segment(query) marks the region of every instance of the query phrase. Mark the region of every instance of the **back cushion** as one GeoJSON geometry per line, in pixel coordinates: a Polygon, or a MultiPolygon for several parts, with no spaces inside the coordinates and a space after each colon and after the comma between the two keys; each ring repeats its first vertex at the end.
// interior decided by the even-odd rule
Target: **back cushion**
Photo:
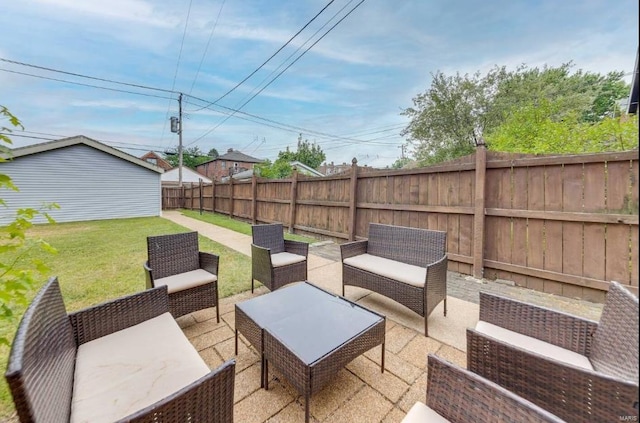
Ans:
{"type": "Polygon", "coordinates": [[[611,282],[599,324],[594,337],[591,350],[590,359],[595,370],[613,376],[638,383],[639,373],[639,351],[638,347],[639,335],[639,299],[617,282],[611,282]]]}
{"type": "Polygon", "coordinates": [[[149,264],[153,272],[153,278],[158,279],[195,270],[199,268],[199,257],[198,232],[183,233],[157,236],[147,237],[148,256],[149,264]]]}
{"type": "Polygon", "coordinates": [[[367,252],[374,255],[422,267],[441,259],[446,254],[446,232],[382,224],[370,223],[369,228],[368,243],[367,252]]]}
{"type": "Polygon", "coordinates": [[[52,277],[37,295],[23,316],[13,343],[6,375],[21,421],[55,422],[69,422],[76,352],[76,346],[72,328],[64,305],[57,279],[52,277]]]}
{"type": "Polygon", "coordinates": [[[263,225],[256,225],[252,226],[252,236],[254,244],[261,247],[270,249],[272,254],[280,253],[285,251],[284,242],[283,224],[265,224],[263,225]]]}

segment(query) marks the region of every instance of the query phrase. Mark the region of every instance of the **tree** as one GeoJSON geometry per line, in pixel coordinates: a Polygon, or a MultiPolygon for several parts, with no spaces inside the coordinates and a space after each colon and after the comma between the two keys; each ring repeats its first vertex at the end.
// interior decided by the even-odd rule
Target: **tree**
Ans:
{"type": "MultiPolygon", "coordinates": [[[[195,146],[193,147],[183,149],[183,166],[188,168],[195,169],[200,164],[208,161],[213,158],[209,156],[200,151],[199,147],[195,146]]],[[[179,167],[179,155],[176,148],[164,153],[164,158],[174,167],[179,167]]],[[[209,151],[216,151],[214,149],[209,151]]]]}
{"type": "MultiPolygon", "coordinates": [[[[30,208],[19,209],[13,221],[4,226],[0,226],[0,320],[12,320],[14,316],[13,310],[17,305],[25,306],[27,302],[27,294],[33,287],[37,277],[45,277],[49,269],[45,264],[39,260],[28,258],[28,252],[34,248],[40,248],[51,253],[56,253],[55,249],[42,239],[28,238],[27,233],[32,226],[32,219],[39,214],[44,215],[50,223],[54,223],[53,219],[43,210],[59,207],[55,204],[47,205],[41,211],[30,208]]],[[[11,128],[0,125],[0,163],[9,161],[11,153],[8,146],[12,144],[11,140],[6,134],[11,132],[11,128]]],[[[0,116],[3,120],[7,120],[12,127],[24,128],[19,120],[4,106],[0,106],[0,116]]],[[[0,174],[0,189],[9,189],[15,191],[19,191],[9,176],[5,174],[0,174]]],[[[9,345],[9,340],[0,335],[0,344],[9,345]]],[[[7,206],[6,202],[0,197],[0,207],[7,206]]]]}
{"type": "Polygon", "coordinates": [[[259,165],[254,166],[258,169],[259,176],[274,179],[281,179],[291,176],[293,169],[290,164],[292,161],[298,161],[312,168],[316,169],[326,160],[326,156],[319,145],[302,139],[302,134],[299,135],[297,147],[297,152],[291,152],[288,146],[284,151],[280,151],[277,158],[273,163],[268,160],[259,165]]]}
{"type": "MultiPolygon", "coordinates": [[[[498,129],[511,118],[511,124],[526,112],[532,113],[531,119],[539,119],[541,111],[550,122],[598,122],[615,113],[617,101],[627,95],[629,88],[622,79],[623,72],[611,72],[605,76],[582,71],[570,72],[573,65],[569,62],[557,67],[529,68],[523,65],[510,72],[503,67],[495,67],[483,76],[477,73],[472,76],[464,75],[447,76],[440,72],[435,74],[430,88],[413,99],[413,107],[403,110],[402,114],[412,119],[402,134],[409,136],[408,140],[413,146],[416,160],[423,165],[452,159],[472,152],[479,137],[497,139],[492,134],[501,130],[503,134],[516,131],[513,125],[509,131],[498,129]]],[[[535,139],[543,128],[535,128],[536,134],[529,134],[535,139]]],[[[558,126],[545,126],[549,130],[559,130],[558,126]]],[[[535,120],[528,120],[531,125],[535,120]]]]}
{"type": "Polygon", "coordinates": [[[208,155],[210,159],[215,159],[219,157],[219,153],[218,153],[217,149],[213,148],[209,150],[208,155]]]}

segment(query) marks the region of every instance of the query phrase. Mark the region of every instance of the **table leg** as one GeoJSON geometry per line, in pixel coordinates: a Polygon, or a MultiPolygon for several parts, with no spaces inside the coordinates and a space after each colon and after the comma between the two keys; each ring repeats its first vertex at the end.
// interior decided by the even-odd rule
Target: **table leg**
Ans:
{"type": "Polygon", "coordinates": [[[265,358],[263,358],[264,368],[264,373],[263,378],[264,382],[263,383],[265,390],[268,390],[268,360],[265,358]]]}
{"type": "Polygon", "coordinates": [[[385,343],[382,343],[381,348],[381,373],[384,373],[385,353],[385,343]]]}
{"type": "Polygon", "coordinates": [[[237,357],[238,353],[238,331],[239,330],[235,329],[235,354],[237,357]]]}

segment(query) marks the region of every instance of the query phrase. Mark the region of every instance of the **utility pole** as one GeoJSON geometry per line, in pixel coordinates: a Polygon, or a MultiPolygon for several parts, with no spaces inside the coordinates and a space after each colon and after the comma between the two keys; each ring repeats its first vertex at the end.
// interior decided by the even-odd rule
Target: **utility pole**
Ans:
{"type": "Polygon", "coordinates": [[[182,132],[182,93],[180,93],[178,98],[179,108],[179,117],[170,117],[171,123],[171,132],[175,133],[177,132],[179,136],[178,154],[179,158],[178,168],[179,187],[182,187],[183,183],[182,173],[183,161],[183,155],[182,132]]]}
{"type": "Polygon", "coordinates": [[[179,187],[182,187],[183,183],[183,176],[182,172],[183,164],[183,154],[182,131],[183,127],[182,106],[182,94],[180,92],[178,101],[179,103],[178,131],[179,139],[178,153],[179,155],[179,187]]]}

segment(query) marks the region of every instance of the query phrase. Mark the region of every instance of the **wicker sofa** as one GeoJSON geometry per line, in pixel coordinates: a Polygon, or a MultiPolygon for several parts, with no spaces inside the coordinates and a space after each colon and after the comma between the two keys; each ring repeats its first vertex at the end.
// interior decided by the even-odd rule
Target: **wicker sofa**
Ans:
{"type": "Polygon", "coordinates": [[[467,330],[467,367],[472,371],[498,384],[560,417],[571,422],[638,421],[639,375],[639,299],[618,282],[611,282],[599,323],[536,305],[480,291],[479,321],[475,328],[467,330]]]}
{"type": "Polygon", "coordinates": [[[460,423],[467,422],[487,423],[502,422],[563,422],[558,417],[486,379],[430,353],[428,357],[428,373],[426,403],[416,402],[401,423],[448,422],[460,423]]]}
{"type": "Polygon", "coordinates": [[[112,422],[116,421],[159,422],[197,421],[202,422],[232,422],[235,369],[235,361],[230,360],[212,372],[181,330],[170,313],[166,286],[155,288],[72,313],[67,314],[57,279],[52,277],[43,287],[25,312],[14,339],[5,376],[11,391],[20,421],[49,423],[66,422],[112,422]]]}
{"type": "Polygon", "coordinates": [[[378,293],[399,302],[424,318],[424,334],[428,337],[428,317],[438,304],[444,300],[444,313],[446,317],[446,283],[447,273],[446,232],[373,223],[369,223],[368,239],[341,244],[342,274],[342,295],[345,296],[345,285],[361,287],[378,293]]]}

